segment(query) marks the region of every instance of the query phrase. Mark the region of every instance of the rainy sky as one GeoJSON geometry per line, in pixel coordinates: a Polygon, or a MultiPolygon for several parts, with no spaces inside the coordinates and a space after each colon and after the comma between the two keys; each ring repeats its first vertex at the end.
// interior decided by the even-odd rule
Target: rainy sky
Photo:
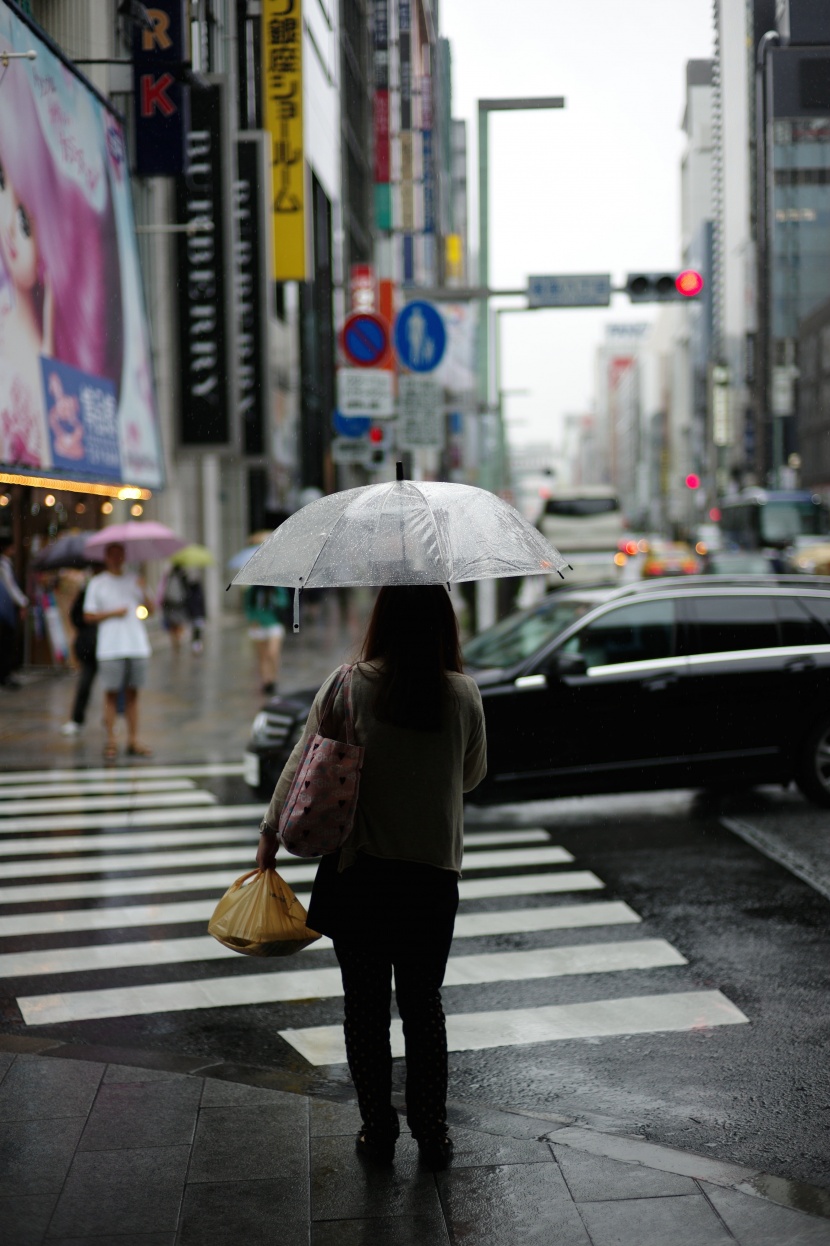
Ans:
{"type": "MultiPolygon", "coordinates": [[[[621,284],[626,271],[674,269],[680,254],[679,187],[686,60],[712,56],[712,0],[451,0],[440,0],[440,28],[451,41],[453,61],[453,115],[467,119],[472,238],[476,233],[476,102],[478,98],[565,95],[565,111],[490,115],[490,275],[493,288],[524,287],[528,273],[609,273],[621,284]]],[[[528,388],[532,393],[504,398],[512,441],[558,440],[563,414],[587,410],[593,395],[594,351],[608,320],[651,319],[650,307],[631,309],[625,296],[616,296],[611,309],[537,312],[503,317],[503,388],[528,388]]]]}

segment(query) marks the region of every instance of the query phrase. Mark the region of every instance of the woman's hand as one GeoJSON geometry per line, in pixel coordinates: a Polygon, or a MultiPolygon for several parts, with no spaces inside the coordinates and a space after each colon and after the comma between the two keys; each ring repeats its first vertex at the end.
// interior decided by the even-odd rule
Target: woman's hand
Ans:
{"type": "Polygon", "coordinates": [[[275,868],[278,844],[276,831],[269,828],[261,833],[256,858],[256,864],[262,870],[275,868]]]}

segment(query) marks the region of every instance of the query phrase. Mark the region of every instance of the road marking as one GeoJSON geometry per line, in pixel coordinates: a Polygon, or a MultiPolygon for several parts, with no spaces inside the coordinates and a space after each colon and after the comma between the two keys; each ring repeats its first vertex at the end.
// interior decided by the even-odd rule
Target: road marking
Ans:
{"type": "MultiPolygon", "coordinates": [[[[724,1025],[747,1024],[749,1019],[718,990],[635,997],[524,1009],[455,1014],[446,1017],[449,1051],[479,1050],[594,1037],[665,1032],[689,1032],[724,1025]]],[[[280,1029],[279,1034],[312,1065],[343,1064],[346,1060],[342,1026],[322,1026],[303,1029],[280,1029]]],[[[392,1056],[401,1058],[405,1053],[401,1022],[392,1021],[392,1056]]]]}
{"type": "MultiPolygon", "coordinates": [[[[334,967],[176,982],[18,997],[17,1002],[26,1024],[52,1024],[124,1016],[337,997],[343,994],[339,967],[334,967]]],[[[686,964],[685,959],[663,940],[658,939],[467,956],[449,959],[445,985],[457,986],[653,968],[686,964]]]]}
{"type": "MultiPolygon", "coordinates": [[[[40,857],[45,848],[54,853],[108,851],[118,851],[127,854],[138,853],[148,848],[163,848],[192,844],[198,846],[212,843],[243,842],[253,845],[257,841],[250,827],[207,829],[199,827],[190,829],[149,831],[114,830],[109,833],[80,835],[38,834],[18,838],[0,837],[0,858],[12,856],[25,856],[40,857]]],[[[475,835],[463,837],[465,849],[478,847],[481,841],[484,846],[528,842],[528,835],[524,832],[511,833],[506,831],[482,841],[475,835]]],[[[539,842],[537,834],[548,844],[549,838],[546,832],[532,832],[534,838],[529,842],[539,842]]],[[[279,858],[280,869],[288,858],[282,854],[279,858]]],[[[4,869],[0,859],[0,872],[4,869]]]]}
{"type": "Polygon", "coordinates": [[[513,843],[540,843],[547,844],[551,841],[548,832],[539,828],[532,828],[516,830],[506,828],[483,832],[464,832],[464,848],[488,847],[493,845],[513,843]]]}
{"type": "Polygon", "coordinates": [[[145,780],[137,775],[129,778],[83,783],[50,783],[47,788],[42,782],[35,785],[11,785],[0,788],[0,811],[3,807],[2,801],[13,798],[34,797],[66,795],[77,796],[87,793],[117,794],[147,791],[197,790],[195,782],[190,779],[173,779],[145,780]]]}
{"type": "MultiPolygon", "coordinates": [[[[0,916],[0,937],[13,937],[37,934],[53,935],[74,932],[175,925],[208,921],[217,902],[212,898],[194,901],[29,913],[0,916]]],[[[623,902],[596,901],[585,905],[564,905],[535,909],[505,910],[460,915],[456,918],[455,933],[456,938],[528,931],[638,923],[641,918],[623,902]]],[[[311,896],[297,895],[306,908],[311,896]]]]}
{"type": "MultiPolygon", "coordinates": [[[[93,879],[88,882],[22,884],[16,887],[0,887],[0,904],[27,903],[40,900],[88,900],[119,896],[162,895],[167,892],[215,891],[217,900],[226,892],[233,880],[225,873],[206,873],[200,874],[183,874],[153,875],[149,878],[93,879]]],[[[462,879],[458,886],[458,893],[464,900],[478,900],[492,896],[531,896],[564,891],[601,891],[604,884],[588,870],[576,870],[568,873],[554,874],[519,874],[508,877],[471,879],[462,879]]],[[[317,865],[307,865],[290,872],[280,869],[291,886],[299,882],[310,882],[317,870],[317,865]]]]}
{"type": "Polygon", "coordinates": [[[0,786],[22,782],[55,783],[67,780],[81,782],[124,777],[160,778],[196,775],[201,777],[222,776],[242,776],[244,771],[243,763],[196,763],[171,766],[122,765],[118,767],[79,769],[31,770],[0,773],[0,786]]]}
{"type": "Polygon", "coordinates": [[[720,817],[720,823],[727,829],[741,838],[751,846],[787,870],[830,900],[830,884],[828,884],[826,873],[814,867],[807,853],[802,853],[780,842],[772,835],[744,820],[732,817],[720,817]]]}
{"type": "MultiPolygon", "coordinates": [[[[54,948],[0,954],[0,978],[80,972],[97,969],[114,969],[152,964],[171,964],[220,958],[234,955],[208,935],[185,938],[154,938],[133,942],[54,948]]],[[[455,940],[475,937],[640,923],[640,917],[623,902],[600,901],[588,905],[564,906],[458,915],[455,925],[455,940]]],[[[187,910],[182,920],[208,922],[214,906],[208,900],[175,907],[187,910]]],[[[136,906],[137,912],[127,908],[126,913],[143,920],[131,923],[151,926],[158,924],[157,907],[136,906]]],[[[306,950],[313,951],[329,950],[332,946],[330,938],[322,937],[306,950]]],[[[46,916],[86,917],[84,912],[46,916]]],[[[106,911],[93,911],[92,917],[106,916],[106,911]]],[[[34,933],[28,925],[24,933],[34,933]]]]}
{"type": "Polygon", "coordinates": [[[64,815],[89,811],[107,810],[116,811],[158,807],[216,805],[216,798],[211,792],[196,789],[184,791],[171,791],[160,793],[146,793],[141,792],[73,797],[64,796],[53,799],[38,799],[3,801],[0,805],[0,829],[4,828],[6,819],[23,814],[58,814],[62,826],[64,822],[64,815]]]}
{"type": "MultiPolygon", "coordinates": [[[[264,813],[264,805],[260,803],[246,805],[205,807],[197,806],[182,809],[122,811],[117,814],[118,825],[125,829],[141,826],[171,826],[196,822],[229,823],[245,821],[257,826],[264,813]]],[[[100,828],[111,830],[115,815],[110,813],[92,813],[61,816],[57,828],[55,816],[13,817],[0,820],[0,830],[6,833],[44,830],[49,831],[92,830],[100,828]]]]}

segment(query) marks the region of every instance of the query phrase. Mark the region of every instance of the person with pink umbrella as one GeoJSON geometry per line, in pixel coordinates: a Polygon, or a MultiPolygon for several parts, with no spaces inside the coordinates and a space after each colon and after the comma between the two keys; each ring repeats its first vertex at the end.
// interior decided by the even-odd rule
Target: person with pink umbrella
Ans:
{"type": "Polygon", "coordinates": [[[84,602],[84,622],[98,625],[96,652],[99,674],[105,691],[104,722],[107,737],[104,749],[104,759],[114,761],[118,753],[115,735],[119,690],[125,688],[125,714],[128,733],[127,756],[147,757],[152,756],[152,750],[140,743],[138,737],[138,709],[139,691],[145,682],[151,648],[144,619],[152,613],[154,607],[141,578],[124,570],[126,551],[123,543],[112,541],[104,547],[105,569],[89,583],[84,602]]]}

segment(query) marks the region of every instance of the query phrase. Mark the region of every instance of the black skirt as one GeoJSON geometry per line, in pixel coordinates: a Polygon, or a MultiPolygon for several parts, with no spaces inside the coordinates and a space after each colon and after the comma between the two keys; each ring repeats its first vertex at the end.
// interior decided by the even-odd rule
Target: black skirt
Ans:
{"type": "Polygon", "coordinates": [[[340,851],[322,857],[314,883],[308,913],[308,927],[336,940],[368,942],[383,950],[407,952],[425,946],[449,949],[458,905],[458,875],[453,871],[421,863],[380,858],[359,852],[354,864],[338,873],[340,851]]]}

